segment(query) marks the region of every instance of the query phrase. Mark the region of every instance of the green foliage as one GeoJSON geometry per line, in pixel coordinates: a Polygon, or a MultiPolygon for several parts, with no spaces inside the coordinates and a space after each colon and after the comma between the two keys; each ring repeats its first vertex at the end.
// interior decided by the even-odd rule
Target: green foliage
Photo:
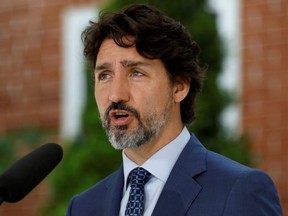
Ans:
{"type": "Polygon", "coordinates": [[[14,161],[16,156],[15,155],[15,147],[14,143],[15,143],[10,136],[8,137],[5,136],[0,138],[0,173],[1,173],[14,161]]]}
{"type": "MultiPolygon", "coordinates": [[[[141,0],[140,3],[148,3],[157,7],[170,16],[184,24],[189,30],[192,36],[198,43],[202,50],[201,61],[208,65],[208,72],[203,91],[198,98],[197,103],[197,118],[195,123],[189,126],[190,130],[194,132],[201,141],[208,148],[218,152],[245,164],[249,164],[249,155],[247,145],[247,141],[243,138],[233,138],[222,128],[220,120],[220,115],[230,102],[232,97],[218,85],[217,79],[221,70],[223,55],[223,50],[221,41],[216,28],[215,15],[208,10],[205,0],[183,0],[179,1],[171,0],[141,0]]],[[[53,181],[54,185],[54,195],[51,199],[51,204],[48,206],[47,215],[60,216],[64,215],[70,198],[91,186],[114,170],[118,168],[121,161],[121,152],[115,150],[110,146],[104,133],[100,122],[94,96],[92,76],[88,75],[88,98],[85,110],[83,114],[83,129],[81,135],[72,144],[70,143],[65,151],[64,159],[61,164],[54,173],[53,181]]],[[[119,9],[126,5],[137,2],[132,0],[116,0],[109,5],[109,9],[119,9]]]]}
{"type": "Polygon", "coordinates": [[[18,149],[25,148],[33,148],[38,145],[43,144],[44,137],[46,137],[48,133],[41,130],[31,128],[27,128],[20,131],[16,131],[14,132],[0,137],[0,173],[1,173],[5,170],[18,159],[18,155],[17,154],[20,150],[18,149]]]}

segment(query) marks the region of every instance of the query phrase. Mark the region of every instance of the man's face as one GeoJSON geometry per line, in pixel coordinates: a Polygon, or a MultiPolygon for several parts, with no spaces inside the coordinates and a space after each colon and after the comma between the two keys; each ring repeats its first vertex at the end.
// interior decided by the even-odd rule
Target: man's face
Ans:
{"type": "Polygon", "coordinates": [[[140,146],[150,141],[154,138],[168,125],[174,123],[170,119],[176,111],[176,104],[174,101],[173,86],[168,77],[167,72],[163,64],[160,60],[153,60],[145,58],[136,51],[135,47],[127,48],[120,47],[111,39],[107,39],[103,41],[98,53],[95,70],[95,96],[103,126],[107,133],[111,143],[116,149],[133,148],[140,146]]]}

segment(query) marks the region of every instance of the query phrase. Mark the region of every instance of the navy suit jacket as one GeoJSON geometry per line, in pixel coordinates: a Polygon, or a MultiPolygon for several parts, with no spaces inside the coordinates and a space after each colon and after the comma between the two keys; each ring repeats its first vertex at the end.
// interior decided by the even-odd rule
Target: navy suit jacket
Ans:
{"type": "MultiPolygon", "coordinates": [[[[221,216],[277,216],[282,214],[276,189],[270,177],[261,171],[247,167],[231,160],[216,153],[208,151],[198,140],[192,133],[191,138],[182,152],[172,170],[156,205],[152,215],[155,216],[221,216]]],[[[122,197],[124,180],[123,168],[121,165],[120,169],[109,176],[86,191],[72,198],[67,211],[67,216],[118,216],[122,197]]]]}

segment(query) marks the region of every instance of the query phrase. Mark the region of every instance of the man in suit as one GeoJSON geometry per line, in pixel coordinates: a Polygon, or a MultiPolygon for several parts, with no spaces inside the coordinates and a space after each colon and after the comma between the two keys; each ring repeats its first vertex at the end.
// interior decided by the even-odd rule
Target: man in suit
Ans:
{"type": "Polygon", "coordinates": [[[258,170],[249,168],[208,150],[197,140],[196,136],[188,131],[185,125],[194,121],[194,100],[197,94],[201,90],[204,71],[199,65],[198,58],[200,50],[197,44],[181,24],[166,16],[158,10],[146,5],[137,4],[129,6],[118,12],[110,13],[102,13],[98,22],[94,22],[83,32],[84,50],[85,56],[93,63],[95,71],[95,96],[101,119],[104,128],[112,145],[117,149],[123,150],[123,164],[117,171],[86,191],[72,198],[67,211],[68,216],[140,215],[151,216],[179,216],[183,215],[200,216],[228,215],[239,216],[281,215],[281,209],[276,189],[270,177],[258,170]]]}

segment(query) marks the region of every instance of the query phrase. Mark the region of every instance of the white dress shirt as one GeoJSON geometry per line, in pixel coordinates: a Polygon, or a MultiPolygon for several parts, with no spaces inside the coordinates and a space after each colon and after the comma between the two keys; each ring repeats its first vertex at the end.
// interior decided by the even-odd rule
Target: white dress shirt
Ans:
{"type": "MultiPolygon", "coordinates": [[[[151,178],[146,184],[144,189],[145,191],[145,205],[144,216],[151,216],[159,197],[171,171],[179,156],[182,151],[190,138],[190,134],[186,127],[184,127],[181,133],[171,142],[165,146],[153,155],[141,166],[152,174],[151,178]]],[[[129,198],[130,186],[129,184],[127,188],[127,180],[129,173],[135,168],[139,166],[127,157],[123,150],[122,155],[123,159],[124,175],[124,182],[123,195],[121,203],[120,211],[119,215],[124,216],[125,214],[126,206],[129,198]]]]}

